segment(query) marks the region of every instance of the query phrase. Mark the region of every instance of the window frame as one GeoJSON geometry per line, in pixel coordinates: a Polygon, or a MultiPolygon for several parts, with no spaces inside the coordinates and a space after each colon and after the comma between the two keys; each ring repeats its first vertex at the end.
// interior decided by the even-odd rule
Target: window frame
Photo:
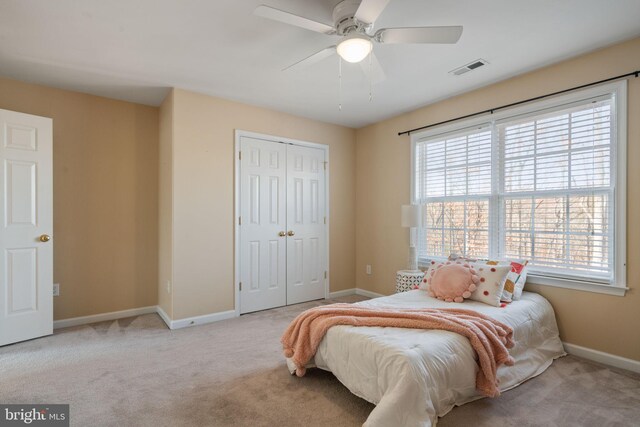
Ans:
{"type": "MultiPolygon", "coordinates": [[[[545,110],[567,106],[603,96],[613,95],[612,109],[614,137],[612,143],[613,155],[612,159],[615,166],[612,170],[612,180],[614,184],[614,214],[615,218],[613,236],[614,267],[613,265],[614,282],[610,284],[531,273],[527,276],[527,282],[533,284],[623,296],[628,289],[626,278],[626,208],[627,186],[627,79],[596,86],[498,111],[491,114],[462,120],[446,124],[411,134],[410,155],[411,159],[410,178],[411,203],[416,203],[416,145],[420,141],[470,129],[489,126],[492,131],[492,151],[495,160],[499,148],[495,130],[498,123],[524,115],[528,115],[545,110]]],[[[489,239],[498,239],[498,234],[489,235],[489,239]]],[[[427,259],[421,258],[419,262],[424,263],[427,259]]],[[[492,194],[491,198],[497,198],[496,194],[492,194]]],[[[495,184],[496,176],[492,176],[495,184]]],[[[496,172],[499,168],[492,168],[496,172]]]]}

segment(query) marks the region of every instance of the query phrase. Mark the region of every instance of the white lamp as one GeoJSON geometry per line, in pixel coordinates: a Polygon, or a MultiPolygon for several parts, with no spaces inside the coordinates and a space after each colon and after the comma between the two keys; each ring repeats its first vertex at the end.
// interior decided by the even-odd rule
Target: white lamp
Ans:
{"type": "Polygon", "coordinates": [[[355,63],[362,61],[372,50],[372,43],[370,39],[361,34],[356,33],[344,38],[337,46],[337,52],[346,62],[355,63]]]}
{"type": "Polygon", "coordinates": [[[418,270],[417,253],[414,243],[413,232],[413,227],[422,227],[422,209],[421,205],[402,205],[401,214],[401,223],[402,227],[409,228],[411,229],[410,245],[409,250],[409,263],[408,270],[418,270]]]}

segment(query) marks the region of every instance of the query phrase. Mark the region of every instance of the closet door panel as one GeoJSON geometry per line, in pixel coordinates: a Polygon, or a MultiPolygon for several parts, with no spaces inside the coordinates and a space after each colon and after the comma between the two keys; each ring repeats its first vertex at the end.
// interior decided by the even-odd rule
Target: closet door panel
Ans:
{"type": "Polygon", "coordinates": [[[242,286],[240,297],[240,313],[246,313],[286,305],[286,256],[286,236],[281,235],[286,229],[286,145],[280,143],[241,136],[240,185],[240,217],[242,222],[240,226],[240,254],[239,267],[242,286]]]}
{"type": "Polygon", "coordinates": [[[326,241],[325,234],[325,189],[324,150],[301,146],[287,145],[287,228],[288,232],[287,253],[287,304],[293,304],[318,299],[325,298],[326,241]]]}

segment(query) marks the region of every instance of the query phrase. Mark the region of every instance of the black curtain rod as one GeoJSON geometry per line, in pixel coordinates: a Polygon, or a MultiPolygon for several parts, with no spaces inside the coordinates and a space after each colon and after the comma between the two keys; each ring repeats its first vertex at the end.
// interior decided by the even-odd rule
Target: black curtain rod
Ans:
{"type": "Polygon", "coordinates": [[[428,125],[397,133],[399,137],[405,134],[410,134],[414,132],[449,123],[460,120],[488,113],[492,114],[496,111],[515,106],[534,101],[557,95],[588,87],[593,86],[628,77],[633,76],[637,78],[640,74],[640,70],[638,70],[633,72],[602,80],[582,85],[548,94],[539,96],[516,102],[474,113],[428,125]]]}

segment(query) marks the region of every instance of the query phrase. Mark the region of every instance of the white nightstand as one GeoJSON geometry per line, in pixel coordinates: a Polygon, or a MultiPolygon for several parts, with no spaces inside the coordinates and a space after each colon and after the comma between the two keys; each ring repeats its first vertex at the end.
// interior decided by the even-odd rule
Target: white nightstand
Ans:
{"type": "Polygon", "coordinates": [[[417,270],[399,270],[396,274],[396,293],[404,292],[415,289],[419,287],[424,276],[424,272],[417,270]]]}

